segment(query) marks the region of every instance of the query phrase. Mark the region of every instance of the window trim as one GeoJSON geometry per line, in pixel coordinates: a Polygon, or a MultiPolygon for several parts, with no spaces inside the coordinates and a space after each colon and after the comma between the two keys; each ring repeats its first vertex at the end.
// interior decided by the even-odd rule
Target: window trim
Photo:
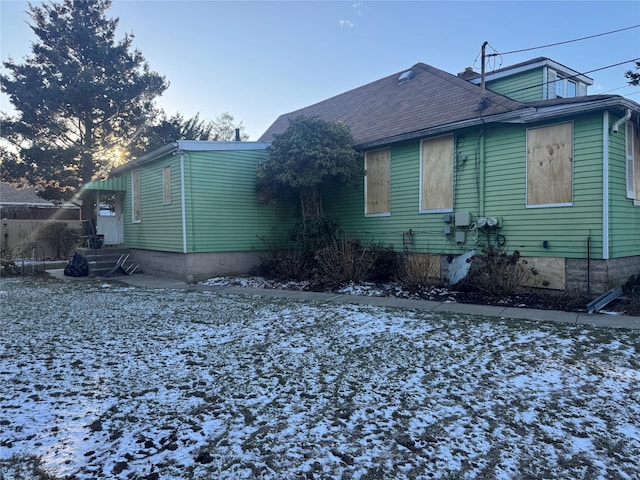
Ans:
{"type": "Polygon", "coordinates": [[[575,141],[574,142],[575,133],[574,122],[572,121],[541,125],[534,127],[526,128],[525,149],[525,207],[533,209],[538,208],[546,208],[569,207],[574,205],[574,175],[575,174],[574,165],[575,141]],[[571,129],[571,179],[570,194],[571,200],[568,202],[541,204],[529,204],[529,145],[530,141],[529,136],[529,131],[556,127],[561,125],[570,125],[571,129]]]}
{"type": "Polygon", "coordinates": [[[391,148],[383,148],[381,149],[373,150],[365,152],[364,159],[364,167],[366,173],[364,179],[364,217],[386,217],[391,216],[391,148]],[[367,160],[368,155],[385,151],[388,152],[388,171],[389,169],[388,178],[388,211],[383,212],[368,213],[368,201],[367,160]]]}
{"type": "Polygon", "coordinates": [[[455,139],[453,134],[439,136],[422,139],[420,142],[419,161],[419,198],[418,209],[420,214],[429,213],[449,213],[454,211],[454,173],[455,139]],[[423,154],[425,142],[442,139],[451,139],[451,152],[450,165],[451,181],[450,190],[451,198],[450,196],[451,207],[423,209],[423,188],[424,174],[423,169],[424,163],[423,154]]]}
{"type": "Polygon", "coordinates": [[[636,184],[637,169],[640,169],[640,152],[636,152],[636,143],[640,144],[640,127],[629,120],[625,125],[625,168],[626,198],[632,200],[635,206],[640,206],[640,185],[636,184]]]}

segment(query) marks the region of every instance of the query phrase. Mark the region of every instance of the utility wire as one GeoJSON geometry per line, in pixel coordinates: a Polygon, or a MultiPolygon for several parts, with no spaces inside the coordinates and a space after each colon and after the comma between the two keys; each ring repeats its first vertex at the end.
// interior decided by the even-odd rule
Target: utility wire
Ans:
{"type": "Polygon", "coordinates": [[[549,44],[540,46],[500,53],[486,55],[489,56],[505,55],[524,52],[556,46],[575,42],[598,37],[632,29],[640,27],[640,24],[635,25],[619,29],[598,34],[588,36],[566,41],[549,44]]]}

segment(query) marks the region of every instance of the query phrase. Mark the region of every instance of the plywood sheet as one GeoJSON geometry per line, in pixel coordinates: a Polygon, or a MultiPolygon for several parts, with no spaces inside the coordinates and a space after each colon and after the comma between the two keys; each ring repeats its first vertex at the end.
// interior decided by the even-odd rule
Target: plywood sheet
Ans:
{"type": "Polygon", "coordinates": [[[522,257],[520,261],[525,273],[521,282],[523,286],[541,288],[564,290],[566,285],[566,271],[564,258],[534,257],[522,257]],[[537,276],[530,273],[532,266],[538,272],[537,276]]]}
{"type": "Polygon", "coordinates": [[[529,129],[527,133],[527,205],[565,204],[572,202],[572,156],[573,152],[572,143],[572,122],[545,127],[529,129]]]}
{"type": "Polygon", "coordinates": [[[444,209],[453,209],[453,136],[448,136],[423,141],[421,155],[421,177],[422,181],[421,190],[421,210],[444,209]]]}
{"type": "Polygon", "coordinates": [[[365,158],[366,180],[366,214],[378,214],[390,212],[390,150],[386,149],[372,152],[367,152],[365,158]]]}

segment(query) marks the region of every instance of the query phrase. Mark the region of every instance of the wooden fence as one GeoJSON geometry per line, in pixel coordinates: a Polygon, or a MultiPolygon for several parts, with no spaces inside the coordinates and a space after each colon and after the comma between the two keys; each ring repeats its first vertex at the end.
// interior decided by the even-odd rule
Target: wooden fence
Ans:
{"type": "MultiPolygon", "coordinates": [[[[46,259],[54,259],[58,256],[54,247],[40,237],[40,233],[43,227],[48,224],[53,223],[65,224],[71,228],[77,229],[80,236],[82,233],[82,224],[80,221],[68,220],[30,220],[2,219],[0,222],[0,246],[4,255],[8,253],[14,258],[21,258],[41,260],[46,259]]],[[[63,251],[61,255],[66,254],[63,251]]]]}

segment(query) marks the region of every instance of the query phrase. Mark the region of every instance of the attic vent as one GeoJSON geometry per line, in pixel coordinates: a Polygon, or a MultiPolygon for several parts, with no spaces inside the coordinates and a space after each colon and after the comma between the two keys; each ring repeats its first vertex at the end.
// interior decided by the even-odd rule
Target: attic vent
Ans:
{"type": "Polygon", "coordinates": [[[399,85],[403,84],[407,82],[414,76],[414,71],[413,73],[412,69],[401,74],[398,79],[398,83],[399,85]]]}

